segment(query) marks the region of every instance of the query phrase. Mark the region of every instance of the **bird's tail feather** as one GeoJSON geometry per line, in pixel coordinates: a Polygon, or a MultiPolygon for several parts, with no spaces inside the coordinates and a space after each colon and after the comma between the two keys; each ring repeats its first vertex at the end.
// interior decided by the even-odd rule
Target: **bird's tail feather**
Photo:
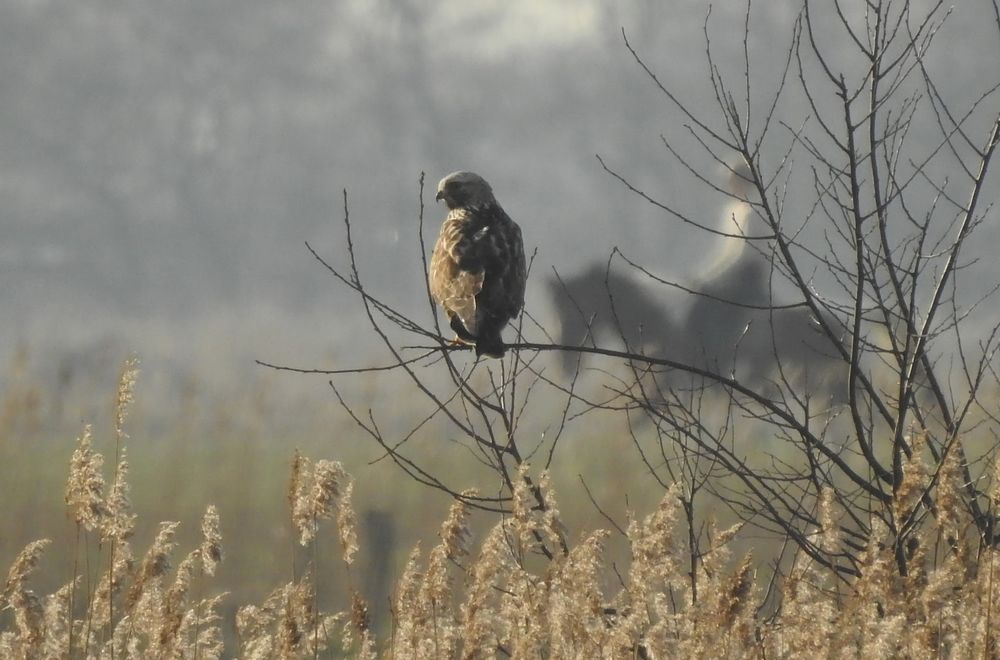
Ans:
{"type": "Polygon", "coordinates": [[[476,340],[476,352],[477,356],[485,356],[498,359],[502,358],[505,353],[505,348],[499,331],[489,330],[481,333],[476,340]]]}

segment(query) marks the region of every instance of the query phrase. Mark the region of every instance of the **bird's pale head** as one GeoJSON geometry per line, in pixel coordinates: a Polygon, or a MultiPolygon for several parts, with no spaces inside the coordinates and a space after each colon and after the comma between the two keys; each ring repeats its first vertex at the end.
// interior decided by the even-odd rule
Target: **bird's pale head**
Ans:
{"type": "Polygon", "coordinates": [[[444,200],[449,209],[462,208],[473,206],[481,206],[496,202],[490,185],[479,175],[469,171],[459,171],[448,175],[439,182],[435,200],[444,200]]]}

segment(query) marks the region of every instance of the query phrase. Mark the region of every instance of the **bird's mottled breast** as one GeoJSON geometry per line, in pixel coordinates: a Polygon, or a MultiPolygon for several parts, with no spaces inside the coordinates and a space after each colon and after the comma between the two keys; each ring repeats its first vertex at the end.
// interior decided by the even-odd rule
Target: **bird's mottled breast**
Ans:
{"type": "Polygon", "coordinates": [[[450,210],[442,227],[439,241],[442,247],[453,261],[460,262],[473,232],[475,218],[469,210],[464,208],[450,210]]]}

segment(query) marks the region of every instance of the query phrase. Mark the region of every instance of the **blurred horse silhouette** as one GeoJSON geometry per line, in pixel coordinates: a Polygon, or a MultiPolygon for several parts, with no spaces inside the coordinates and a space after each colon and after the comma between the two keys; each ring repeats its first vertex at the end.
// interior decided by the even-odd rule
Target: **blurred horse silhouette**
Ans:
{"type": "MultiPolygon", "coordinates": [[[[555,306],[559,322],[558,343],[575,346],[592,345],[610,341],[624,342],[624,347],[633,352],[645,352],[658,356],[666,347],[664,342],[674,335],[673,323],[667,311],[642,283],[623,273],[608,269],[604,263],[594,263],[582,272],[568,278],[552,277],[547,281],[550,298],[555,306]]],[[[575,367],[579,354],[563,350],[560,354],[562,369],[569,374],[575,367]]]]}
{"type": "MultiPolygon", "coordinates": [[[[671,312],[636,278],[594,263],[576,275],[548,281],[550,296],[560,322],[559,343],[577,345],[593,341],[587,334],[605,342],[611,334],[632,351],[669,357],[737,379],[765,391],[783,380],[801,392],[829,395],[840,401],[846,396],[846,365],[807,307],[793,306],[775,298],[771,285],[770,230],[754,210],[748,169],[745,164],[730,169],[727,190],[731,196],[722,211],[717,238],[706,268],[684,287],[693,291],[688,304],[671,312]]],[[[577,357],[568,351],[561,358],[567,372],[577,357]]],[[[841,328],[835,320],[826,319],[839,335],[841,328]]]]}

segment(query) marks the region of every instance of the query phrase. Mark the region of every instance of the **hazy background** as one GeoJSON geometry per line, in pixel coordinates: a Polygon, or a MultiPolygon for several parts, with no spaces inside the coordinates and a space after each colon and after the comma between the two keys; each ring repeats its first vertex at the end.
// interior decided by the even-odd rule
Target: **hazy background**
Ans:
{"type": "MultiPolygon", "coordinates": [[[[672,2],[446,2],[368,1],[62,2],[7,0],[0,2],[0,239],[0,358],[24,341],[51,362],[124,349],[139,352],[147,370],[227,377],[249,367],[251,357],[314,362],[365,330],[353,305],[304,251],[307,239],[335,262],[343,256],[342,189],[347,188],[369,280],[396,303],[422,293],[414,239],[419,172],[425,172],[430,236],[443,212],[433,204],[433,187],[442,174],[468,168],[485,175],[538,254],[535,274],[571,273],[617,246],[657,270],[682,278],[693,271],[706,240],[634,198],[599,168],[596,152],[651,193],[711,223],[722,203],[712,192],[691,181],[658,141],[660,133],[683,140],[682,118],[644,76],[623,45],[621,27],[660,76],[698,109],[711,110],[702,29],[709,3],[699,0],[672,2]]],[[[997,44],[989,0],[967,0],[955,8],[934,61],[946,90],[969,100],[992,81],[997,44]]],[[[750,46],[762,98],[773,90],[799,3],[775,0],[755,6],[750,46]]],[[[710,19],[716,58],[739,84],[743,3],[717,3],[710,19]]],[[[546,302],[529,285],[529,308],[544,318],[546,302]]],[[[788,115],[803,114],[792,93],[788,115]]]]}
{"type": "MultiPolygon", "coordinates": [[[[707,117],[714,109],[704,58],[705,0],[610,2],[587,0],[461,2],[268,0],[95,0],[87,2],[0,0],[0,365],[0,387],[18,422],[0,429],[1,476],[16,510],[0,533],[0,568],[30,539],[59,534],[45,517],[58,510],[72,439],[84,421],[94,421],[106,442],[115,376],[122,357],[135,352],[143,361],[132,423],[136,505],[143,525],[180,518],[191,531],[207,502],[219,502],[225,539],[237,547],[219,579],[237,584],[232,604],[262,597],[264,587],[241,578],[274,561],[270,548],[290,538],[281,521],[286,461],[297,444],[316,457],[352,458],[362,471],[374,453],[335,406],[324,380],[271,372],[253,364],[254,359],[329,368],[379,362],[359,305],[307,254],[306,240],[337,265],[345,265],[342,189],[348,190],[352,220],[368,285],[406,311],[427,318],[416,234],[419,174],[424,171],[427,233],[432,240],[444,211],[432,201],[437,180],[451,171],[468,168],[485,176],[537,255],[527,308],[544,321],[552,316],[542,282],[553,268],[569,275],[605,258],[615,245],[653,270],[683,280],[698,276],[711,242],[634,197],[599,167],[595,152],[645,190],[711,225],[723,215],[724,199],[690,179],[659,142],[661,133],[690,147],[681,116],[646,77],[623,45],[621,28],[663,81],[707,117]]],[[[942,30],[930,69],[960,110],[996,81],[999,43],[990,0],[963,0],[942,30]]],[[[773,93],[800,3],[768,0],[754,6],[749,46],[758,101],[773,93]]],[[[421,499],[394,500],[383,480],[358,493],[359,508],[401,513],[400,544],[429,535],[447,504],[437,497],[424,525],[421,499]]],[[[741,85],[743,3],[717,2],[711,15],[714,57],[734,85],[741,85]]],[[[609,482],[641,487],[643,467],[631,458],[627,438],[601,436],[604,453],[574,452],[567,462],[592,460],[609,482]]],[[[992,249],[1000,235],[989,222],[965,256],[984,257],[974,278],[1000,275],[992,249]]],[[[352,385],[376,407],[401,404],[385,382],[371,376],[352,385]]],[[[805,113],[800,96],[791,91],[780,116],[798,125],[805,113]]],[[[918,153],[936,138],[926,122],[910,134],[918,153]]],[[[455,454],[440,443],[428,445],[446,467],[455,454]]],[[[833,28],[817,36],[837,51],[833,28]]],[[[661,291],[664,306],[679,304],[675,294],[661,291]]],[[[985,137],[985,125],[975,124],[970,134],[985,137]]]]}

